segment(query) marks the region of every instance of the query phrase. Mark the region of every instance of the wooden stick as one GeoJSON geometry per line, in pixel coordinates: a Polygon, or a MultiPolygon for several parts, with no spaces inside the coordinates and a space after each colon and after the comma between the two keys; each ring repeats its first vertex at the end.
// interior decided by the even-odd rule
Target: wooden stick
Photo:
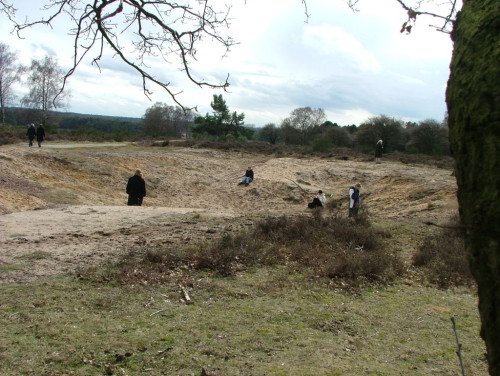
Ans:
{"type": "Polygon", "coordinates": [[[463,345],[459,342],[455,319],[454,317],[451,317],[451,319],[453,326],[453,332],[454,330],[457,346],[457,348],[456,353],[459,359],[461,367],[462,375],[464,376],[466,375],[464,366],[461,352],[462,346],[463,345]]]}
{"type": "Polygon", "coordinates": [[[167,310],[169,309],[167,308],[163,309],[161,309],[151,314],[150,316],[152,316],[167,310]]]}
{"type": "Polygon", "coordinates": [[[190,297],[186,289],[182,286],[180,286],[181,290],[183,294],[184,299],[187,305],[188,304],[193,304],[193,302],[190,297]]]}
{"type": "Polygon", "coordinates": [[[294,181],[291,179],[286,178],[286,179],[291,181],[303,191],[308,194],[310,194],[310,192],[308,192],[304,189],[298,184],[294,181]]]}

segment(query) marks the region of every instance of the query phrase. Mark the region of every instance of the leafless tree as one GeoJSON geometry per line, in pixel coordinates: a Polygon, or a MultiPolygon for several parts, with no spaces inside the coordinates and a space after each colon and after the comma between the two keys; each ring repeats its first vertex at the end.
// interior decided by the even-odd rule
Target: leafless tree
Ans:
{"type": "Polygon", "coordinates": [[[189,125],[193,123],[194,114],[190,111],[184,111],[179,107],[170,106],[164,103],[159,102],[147,109],[143,117],[144,125],[144,132],[149,135],[155,137],[187,137],[189,125]]]}
{"type": "Polygon", "coordinates": [[[15,53],[11,51],[8,45],[0,42],[0,98],[1,120],[3,125],[5,122],[5,108],[15,97],[13,90],[13,84],[19,81],[24,68],[21,65],[17,64],[17,57],[15,53]]]}
{"type": "Polygon", "coordinates": [[[64,72],[59,66],[56,60],[52,57],[46,56],[42,61],[33,60],[29,69],[29,75],[27,81],[29,89],[29,93],[22,98],[22,105],[40,110],[42,114],[42,121],[46,122],[50,110],[66,106],[65,100],[69,95],[69,91],[60,92],[60,86],[64,76],[64,72]]]}
{"type": "Polygon", "coordinates": [[[145,95],[149,98],[152,92],[149,84],[155,84],[164,89],[181,108],[186,109],[177,99],[178,92],[171,88],[171,84],[155,76],[146,63],[149,57],[160,58],[169,63],[177,64],[192,82],[199,86],[225,89],[229,86],[228,76],[224,82],[211,83],[195,77],[189,65],[195,60],[199,42],[213,41],[224,47],[226,54],[235,41],[223,31],[229,29],[229,13],[231,8],[222,3],[218,9],[213,5],[214,1],[208,0],[184,1],[178,2],[162,0],[97,0],[90,2],[82,0],[46,0],[42,2],[43,18],[19,22],[15,20],[15,9],[4,0],[0,0],[0,6],[14,24],[15,31],[22,37],[23,30],[41,25],[51,26],[55,20],[64,17],[72,21],[72,28],[68,32],[74,38],[72,66],[64,76],[64,84],[86,57],[91,54],[90,60],[100,69],[99,63],[108,48],[127,65],[135,70],[142,78],[142,85],[145,95]]]}
{"type": "Polygon", "coordinates": [[[315,127],[317,127],[326,121],[326,116],[324,110],[320,108],[301,107],[295,109],[290,113],[289,117],[283,120],[282,124],[282,128],[286,131],[287,125],[299,132],[301,139],[301,143],[306,144],[307,142],[307,136],[310,131],[315,127]]]}

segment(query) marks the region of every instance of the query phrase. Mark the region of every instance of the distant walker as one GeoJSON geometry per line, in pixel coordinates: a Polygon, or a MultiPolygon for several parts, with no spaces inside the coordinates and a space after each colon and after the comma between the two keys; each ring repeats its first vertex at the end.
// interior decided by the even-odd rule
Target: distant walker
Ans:
{"type": "Polygon", "coordinates": [[[375,161],[376,163],[380,163],[380,158],[382,157],[383,153],[383,140],[381,139],[377,141],[375,149],[375,161]]]}
{"type": "Polygon", "coordinates": [[[39,148],[41,145],[45,137],[45,131],[42,125],[43,124],[39,124],[36,130],[36,136],[39,148]]]}
{"type": "Polygon", "coordinates": [[[27,135],[29,142],[29,146],[30,148],[33,144],[33,140],[35,139],[36,133],[36,129],[34,124],[32,122],[28,127],[26,135],[27,135]]]}

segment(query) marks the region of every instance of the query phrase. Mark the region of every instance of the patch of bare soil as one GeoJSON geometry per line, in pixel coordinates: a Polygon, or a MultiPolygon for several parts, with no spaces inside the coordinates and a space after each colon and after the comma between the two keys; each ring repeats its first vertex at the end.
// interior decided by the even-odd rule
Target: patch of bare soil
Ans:
{"type": "Polygon", "coordinates": [[[366,161],[311,158],[280,158],[240,152],[178,147],[145,147],[132,144],[46,144],[41,148],[29,148],[24,145],[0,146],[0,282],[27,282],[41,277],[114,262],[130,252],[142,252],[150,246],[174,247],[220,236],[225,233],[245,228],[262,216],[308,212],[307,205],[319,188],[331,194],[333,199],[347,200],[347,188],[355,182],[362,183],[362,207],[369,212],[374,222],[400,228],[407,226],[412,230],[392,239],[394,247],[407,253],[415,244],[414,239],[427,230],[424,221],[444,222],[457,211],[456,183],[451,170],[422,165],[388,161],[378,164],[366,161]],[[142,207],[126,207],[125,183],[136,168],[142,169],[147,183],[147,196],[142,207]],[[248,165],[253,167],[256,180],[247,187],[237,185],[248,165]]]}

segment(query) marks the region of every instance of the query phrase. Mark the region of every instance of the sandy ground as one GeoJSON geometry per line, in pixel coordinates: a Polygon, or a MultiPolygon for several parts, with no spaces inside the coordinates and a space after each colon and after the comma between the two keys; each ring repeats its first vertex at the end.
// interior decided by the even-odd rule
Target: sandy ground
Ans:
{"type": "MultiPolygon", "coordinates": [[[[334,158],[283,158],[238,152],[176,147],[147,147],[124,143],[92,144],[47,143],[41,148],[28,148],[25,144],[0,146],[0,283],[21,283],[56,274],[74,272],[80,269],[114,262],[130,252],[143,252],[150,247],[173,247],[215,237],[249,226],[263,216],[308,212],[307,205],[319,188],[330,194],[333,199],[347,199],[347,188],[355,182],[362,183],[362,202],[376,222],[393,223],[395,227],[418,223],[424,228],[423,221],[444,222],[457,211],[456,184],[450,170],[422,165],[386,161],[376,165],[372,161],[334,158]],[[142,207],[127,207],[124,189],[127,179],[137,167],[143,170],[149,191],[142,207]],[[253,166],[256,179],[249,187],[237,185],[247,166],[253,166]]],[[[394,240],[403,249],[412,233],[394,240]]]]}

